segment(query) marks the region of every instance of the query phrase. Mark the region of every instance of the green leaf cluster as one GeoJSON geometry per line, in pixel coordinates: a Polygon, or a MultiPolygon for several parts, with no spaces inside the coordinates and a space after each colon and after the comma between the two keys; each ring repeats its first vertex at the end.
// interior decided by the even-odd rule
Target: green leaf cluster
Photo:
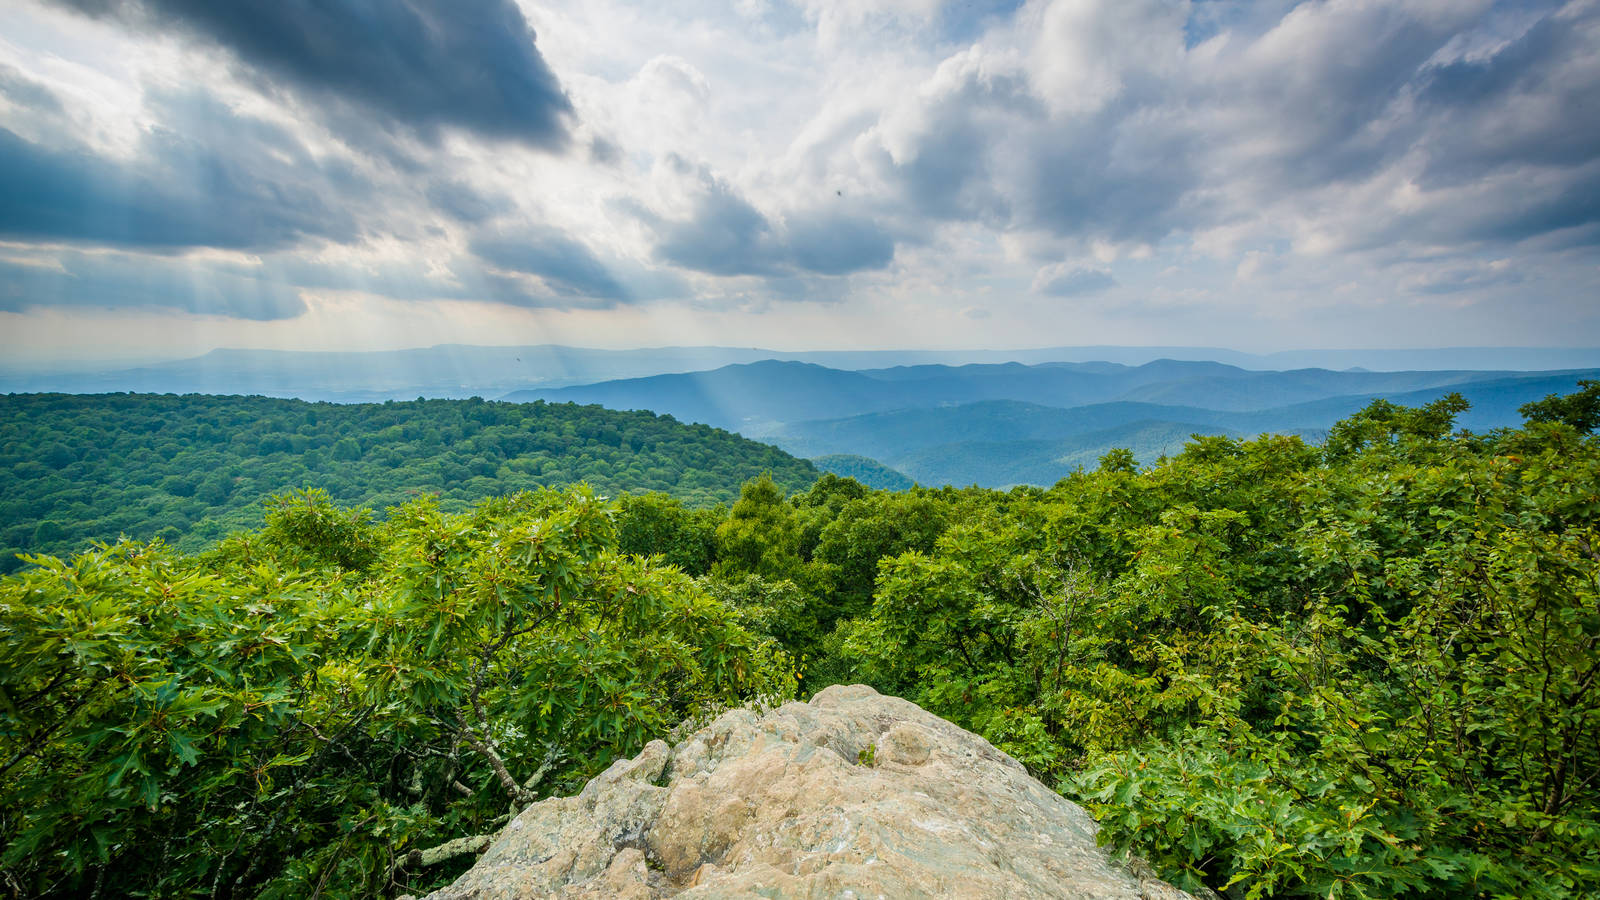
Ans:
{"type": "Polygon", "coordinates": [[[175,896],[385,896],[437,886],[464,865],[434,858],[451,840],[494,832],[512,813],[548,793],[566,791],[686,719],[750,698],[792,694],[795,679],[786,654],[680,572],[617,553],[613,508],[584,491],[494,497],[456,514],[425,498],[393,510],[381,526],[315,492],[273,498],[263,530],[233,536],[202,556],[181,557],[158,542],[106,545],[66,561],[40,555],[0,587],[0,892],[29,898],[111,894],[175,896]]]}

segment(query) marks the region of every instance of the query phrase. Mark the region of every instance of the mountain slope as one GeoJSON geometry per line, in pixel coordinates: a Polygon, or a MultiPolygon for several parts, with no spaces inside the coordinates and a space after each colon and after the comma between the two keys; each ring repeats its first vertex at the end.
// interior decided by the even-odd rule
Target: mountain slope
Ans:
{"type": "Polygon", "coordinates": [[[873,459],[858,455],[838,454],[817,457],[810,460],[818,469],[842,477],[852,478],[868,487],[880,490],[898,491],[912,488],[916,483],[904,474],[873,459]]]}
{"type": "Polygon", "coordinates": [[[895,409],[915,403],[914,392],[855,372],[847,372],[806,363],[769,360],[750,364],[732,365],[705,372],[626,379],[564,389],[519,391],[503,397],[510,403],[542,399],[552,402],[596,403],[615,409],[647,410],[681,419],[738,431],[771,423],[895,409]]]}
{"type": "Polygon", "coordinates": [[[776,444],[794,455],[813,457],[829,454],[858,453],[878,459],[897,458],[917,449],[965,441],[1000,443],[1016,441],[1056,441],[1091,432],[1112,429],[1141,421],[1187,422],[1202,430],[1230,426],[1237,414],[1188,407],[1116,401],[1062,409],[1014,400],[993,400],[948,407],[900,410],[835,419],[789,423],[751,432],[751,437],[776,444]]]}
{"type": "MultiPolygon", "coordinates": [[[[1113,447],[1130,447],[1143,463],[1179,450],[1190,433],[1252,436],[1263,433],[1297,434],[1318,441],[1333,423],[1361,409],[1382,395],[1360,393],[1250,412],[1121,401],[1061,409],[1017,401],[986,401],[947,407],[899,410],[835,419],[787,423],[753,431],[750,435],[775,444],[799,456],[859,453],[880,460],[925,484],[945,483],[995,485],[1018,483],[1051,484],[1075,464],[1090,466],[1113,447]]],[[[1455,390],[1467,398],[1473,407],[1458,418],[1457,426],[1479,431],[1520,424],[1519,406],[1552,393],[1570,393],[1582,372],[1558,375],[1536,373],[1497,377],[1392,394],[1385,398],[1400,405],[1421,406],[1455,390]]]]}
{"type": "Polygon", "coordinates": [[[1150,463],[1161,456],[1177,454],[1195,432],[1238,436],[1230,431],[1186,423],[1140,421],[1113,428],[1090,432],[1059,440],[965,441],[925,447],[891,458],[886,462],[924,485],[978,485],[984,487],[1006,487],[1018,484],[1051,485],[1080,467],[1092,470],[1107,451],[1117,448],[1131,449],[1140,460],[1150,463]]]}
{"type": "Polygon", "coordinates": [[[196,547],[228,530],[259,525],[262,497],[307,486],[324,489],[342,504],[382,508],[422,495],[435,495],[449,508],[487,496],[585,481],[603,494],[660,490],[701,506],[735,499],[743,482],[768,470],[788,491],[807,487],[819,474],[809,462],[727,432],[646,414],[567,405],[488,403],[477,399],[343,405],[252,397],[117,395],[4,395],[0,397],[0,477],[8,488],[0,500],[0,572],[14,570],[16,552],[70,553],[94,539],[162,537],[196,547]]]}
{"type": "Polygon", "coordinates": [[[1346,396],[1396,395],[1434,389],[1461,389],[1473,384],[1506,379],[1508,373],[1448,371],[1380,373],[1310,369],[1281,372],[1255,372],[1218,363],[1159,360],[1135,367],[1106,363],[991,364],[958,366],[929,365],[846,372],[806,363],[771,361],[727,366],[710,371],[610,381],[583,386],[513,392],[504,399],[519,401],[537,399],[601,404],[612,408],[643,409],[752,434],[765,433],[785,423],[912,409],[932,409],[998,399],[1064,408],[1123,401],[1231,412],[1248,412],[1346,396]]]}

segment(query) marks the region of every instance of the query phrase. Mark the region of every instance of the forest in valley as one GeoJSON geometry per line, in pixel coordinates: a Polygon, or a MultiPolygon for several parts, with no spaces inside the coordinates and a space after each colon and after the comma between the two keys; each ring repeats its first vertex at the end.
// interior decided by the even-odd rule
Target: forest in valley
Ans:
{"type": "MultiPolygon", "coordinates": [[[[58,491],[108,466],[156,496],[209,504],[129,539],[29,555],[0,582],[0,889],[8,896],[396,897],[449,882],[520,807],[575,790],[613,760],[738,704],[776,702],[840,682],[866,682],[979,733],[1100,819],[1102,841],[1146,857],[1165,879],[1238,898],[1580,898],[1600,893],[1600,442],[1600,381],[1526,405],[1522,427],[1474,433],[1456,427],[1467,403],[1455,394],[1416,408],[1376,400],[1311,443],[1298,436],[1202,437],[1149,466],[1118,450],[1048,487],[870,489],[854,479],[768,462],[722,505],[705,457],[672,460],[669,437],[655,438],[660,473],[583,467],[550,447],[539,484],[586,480],[594,487],[524,490],[499,428],[575,413],[573,407],[424,403],[342,408],[278,401],[132,397],[115,433],[144,431],[132,446],[63,440],[35,451],[41,472],[10,476],[13,493],[54,477],[58,491]],[[377,460],[345,489],[302,482],[310,468],[285,469],[252,523],[223,535],[184,531],[214,514],[212,476],[228,478],[226,501],[265,488],[291,453],[374,456],[363,434],[411,427],[417,456],[377,460]],[[407,472],[448,460],[469,470],[459,495],[447,471],[407,472]],[[252,437],[217,439],[226,410],[252,437]]],[[[619,446],[649,454],[651,418],[576,409],[619,446]]],[[[80,398],[27,399],[60,417],[80,398]]],[[[607,441],[575,430],[584,450],[607,441]]]]}
{"type": "Polygon", "coordinates": [[[424,400],[360,404],[315,403],[262,397],[125,394],[13,394],[0,397],[0,473],[8,486],[0,502],[0,573],[16,570],[18,552],[69,554],[94,540],[159,538],[184,550],[199,550],[235,530],[261,526],[263,500],[288,489],[319,488],[338,503],[381,511],[423,494],[436,496],[442,508],[458,512],[479,499],[551,485],[586,483],[602,495],[661,490],[697,506],[733,501],[743,481],[766,471],[791,491],[810,484],[818,473],[811,465],[778,450],[707,426],[681,423],[668,416],[542,402],[515,404],[467,400],[424,400]]]}

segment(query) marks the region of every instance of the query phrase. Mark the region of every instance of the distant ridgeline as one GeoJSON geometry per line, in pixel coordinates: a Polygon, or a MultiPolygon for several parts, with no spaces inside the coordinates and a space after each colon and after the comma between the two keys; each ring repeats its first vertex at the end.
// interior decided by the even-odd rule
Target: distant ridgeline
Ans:
{"type": "Polygon", "coordinates": [[[0,501],[0,573],[18,569],[17,552],[65,555],[84,549],[88,540],[161,537],[193,550],[234,529],[260,525],[260,500],[272,494],[304,487],[320,487],[341,503],[383,509],[423,494],[437,494],[445,508],[459,508],[480,498],[540,487],[586,481],[601,495],[659,490],[697,506],[736,499],[741,483],[767,470],[787,490],[805,488],[819,475],[813,466],[778,449],[703,425],[686,425],[666,416],[563,404],[438,400],[342,405],[270,398],[118,394],[102,395],[14,394],[0,397],[0,469],[7,487],[0,501]]]}
{"type": "Polygon", "coordinates": [[[1456,418],[1457,426],[1479,432],[1519,425],[1522,404],[1575,390],[1579,380],[1600,378],[1600,370],[1528,371],[1331,371],[1324,369],[1260,372],[1214,362],[1164,359],[1132,367],[1106,362],[969,365],[920,365],[846,371],[801,362],[769,360],[706,371],[614,380],[582,386],[516,391],[503,399],[590,403],[621,409],[645,409],[734,431],[813,460],[820,468],[889,489],[913,481],[926,485],[1050,486],[1080,466],[1092,469],[1107,451],[1127,448],[1144,464],[1181,452],[1191,435],[1295,434],[1316,443],[1333,424],[1378,400],[1419,407],[1456,392],[1472,404],[1456,418]]]}

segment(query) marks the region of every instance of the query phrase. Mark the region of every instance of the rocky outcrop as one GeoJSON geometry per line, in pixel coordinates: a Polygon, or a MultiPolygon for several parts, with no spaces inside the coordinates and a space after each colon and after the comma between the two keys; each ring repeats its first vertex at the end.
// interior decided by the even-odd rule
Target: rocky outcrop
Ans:
{"type": "Polygon", "coordinates": [[[542,800],[515,818],[470,871],[428,900],[549,897],[633,900],[647,898],[1124,898],[1128,900],[1177,900],[1190,896],[1162,882],[1135,875],[1095,845],[1095,823],[1082,809],[1031,778],[1020,764],[985,741],[901,699],[883,696],[864,686],[836,686],[820,692],[808,703],[791,702],[764,714],[735,709],[672,748],[659,740],[593,779],[577,797],[542,800]]]}

